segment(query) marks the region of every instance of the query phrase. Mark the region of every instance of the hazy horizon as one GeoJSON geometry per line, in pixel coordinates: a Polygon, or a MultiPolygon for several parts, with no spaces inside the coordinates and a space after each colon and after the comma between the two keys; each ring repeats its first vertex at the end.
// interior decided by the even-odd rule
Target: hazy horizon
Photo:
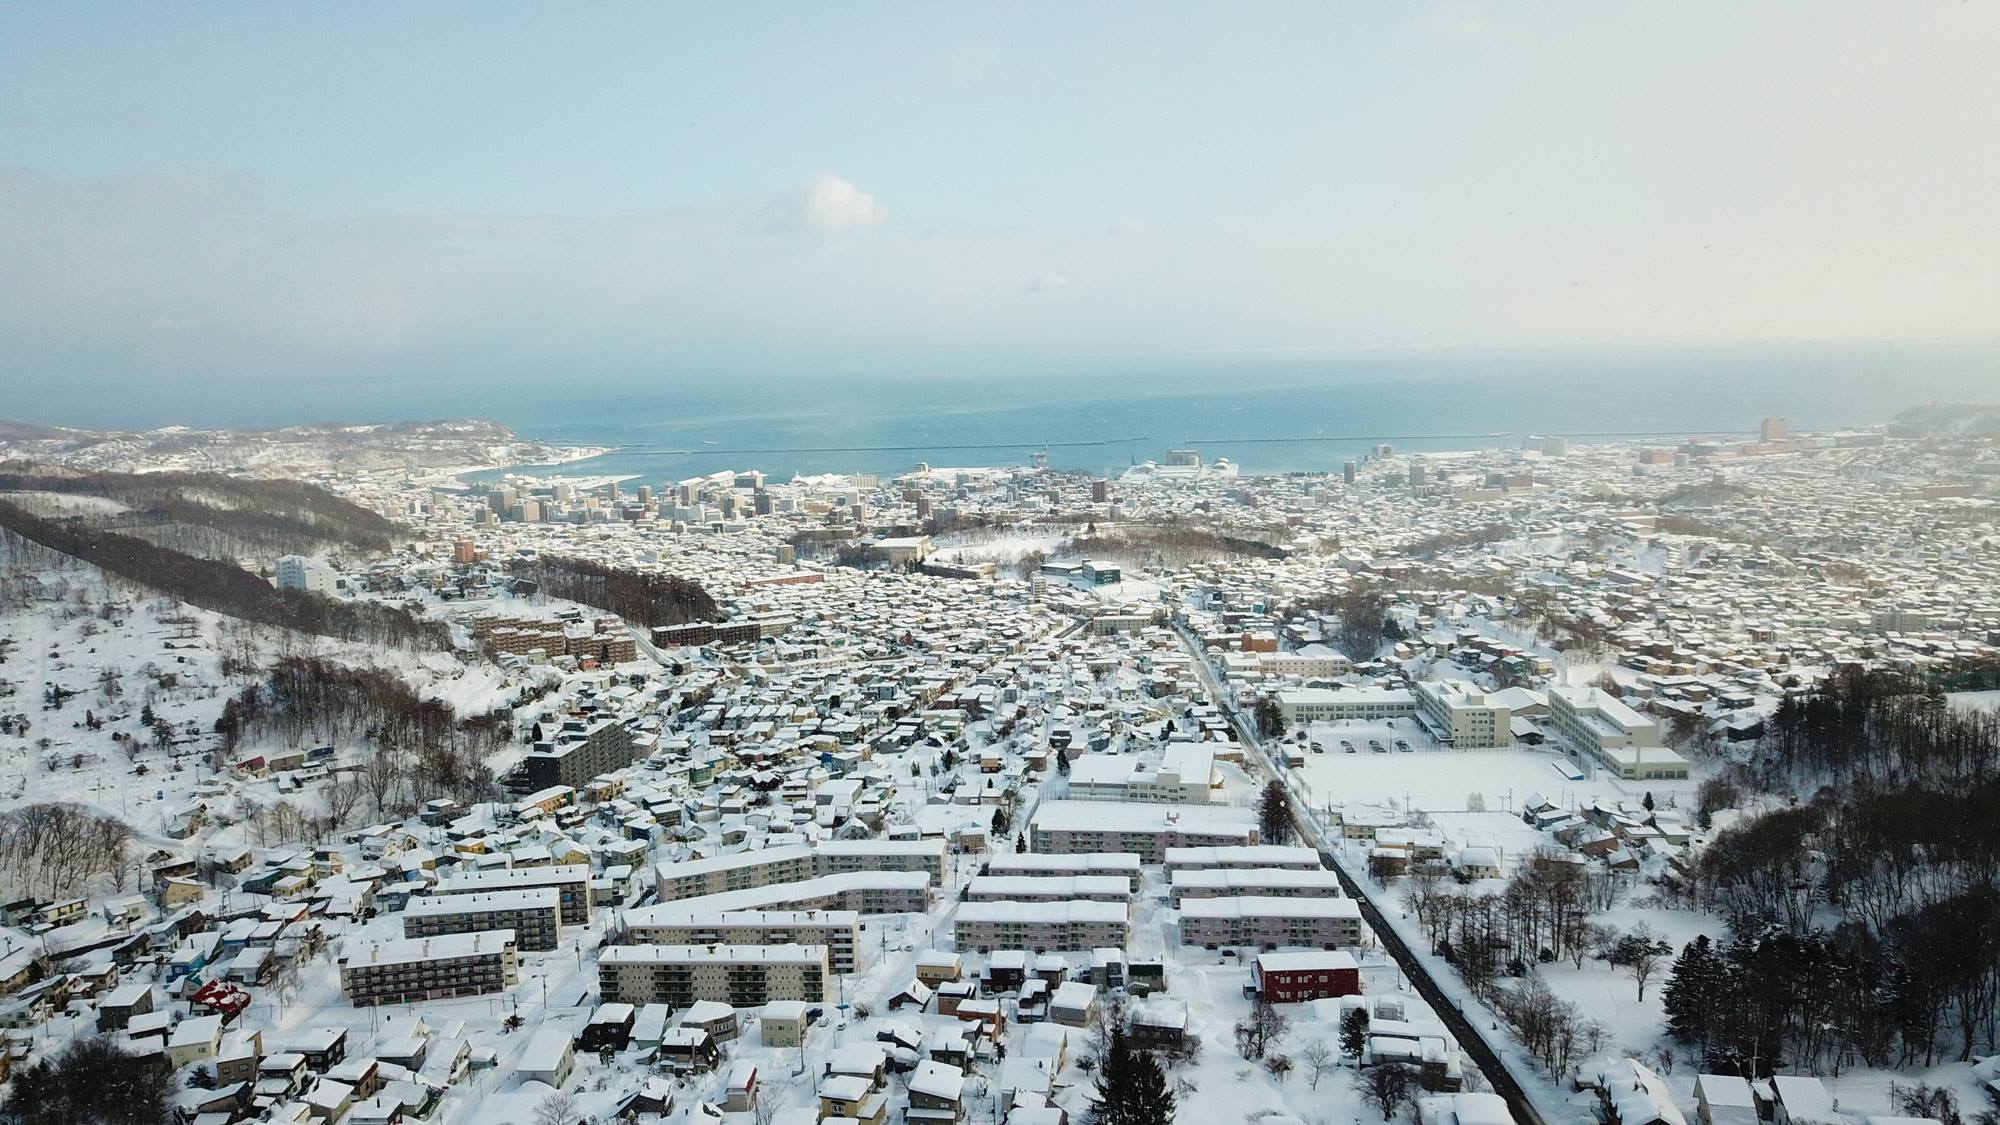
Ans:
{"type": "Polygon", "coordinates": [[[1070,381],[1313,368],[1320,380],[1371,356],[1712,348],[1898,348],[1914,367],[1851,375],[1978,386],[1964,356],[1992,350],[2000,315],[2000,151],[2000,87],[1988,64],[2000,7],[1960,4],[1808,4],[1267,6],[1252,19],[1225,7],[630,6],[577,10],[515,5],[170,8],[107,3],[0,10],[0,375],[10,416],[72,424],[489,415],[509,396],[797,383],[1070,381]]]}

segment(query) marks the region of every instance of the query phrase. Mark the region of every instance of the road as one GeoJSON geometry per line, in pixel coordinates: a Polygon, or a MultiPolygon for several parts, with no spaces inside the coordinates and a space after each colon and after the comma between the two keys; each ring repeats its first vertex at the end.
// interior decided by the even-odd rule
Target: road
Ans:
{"type": "Polygon", "coordinates": [[[1268,779],[1276,779],[1288,793],[1294,821],[1302,836],[1313,843],[1326,867],[1334,872],[1347,894],[1358,902],[1362,915],[1378,941],[1488,1079],[1494,1091],[1506,1101],[1518,1125],[1547,1125],[1548,1120],[1479,1029],[1461,1012],[1457,1000],[1444,990],[1388,921],[1367,888],[1347,871],[1295,779],[1272,760],[1256,727],[1239,712],[1232,697],[1203,656],[1199,644],[1177,625],[1174,631],[1193,660],[1206,692],[1237,732],[1239,740],[1253,752],[1245,757],[1268,779]]]}

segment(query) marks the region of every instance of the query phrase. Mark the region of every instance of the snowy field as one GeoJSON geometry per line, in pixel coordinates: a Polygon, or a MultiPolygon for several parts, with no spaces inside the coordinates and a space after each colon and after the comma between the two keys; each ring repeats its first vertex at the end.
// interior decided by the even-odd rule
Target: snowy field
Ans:
{"type": "Polygon", "coordinates": [[[1381,728],[1343,728],[1338,737],[1357,741],[1357,754],[1343,753],[1335,741],[1324,754],[1308,754],[1302,774],[1314,804],[1395,800],[1399,806],[1434,813],[1467,811],[1469,797],[1478,793],[1490,811],[1518,810],[1522,801],[1537,793],[1565,809],[1594,799],[1639,801],[1649,791],[1661,805],[1671,797],[1681,804],[1691,805],[1698,782],[1624,782],[1601,771],[1582,781],[1571,781],[1564,771],[1576,769],[1566,756],[1547,750],[1452,751],[1421,747],[1405,733],[1398,733],[1417,748],[1411,753],[1371,753],[1366,740],[1373,736],[1392,748],[1394,743],[1380,734],[1381,728]]]}

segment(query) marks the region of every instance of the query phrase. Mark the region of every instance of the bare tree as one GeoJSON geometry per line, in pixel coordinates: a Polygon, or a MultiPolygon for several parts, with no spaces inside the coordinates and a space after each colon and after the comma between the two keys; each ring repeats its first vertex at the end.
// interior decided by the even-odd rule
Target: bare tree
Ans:
{"type": "Polygon", "coordinates": [[[400,752],[382,748],[364,762],[359,779],[369,796],[378,817],[384,816],[402,785],[406,771],[404,758],[400,752]]]}
{"type": "Polygon", "coordinates": [[[1612,945],[1609,960],[1628,969],[1634,977],[1637,987],[1637,999],[1643,1001],[1646,984],[1663,962],[1673,954],[1673,947],[1642,921],[1612,945]]]}
{"type": "Polygon", "coordinates": [[[537,1104],[533,1118],[534,1125],[581,1125],[583,1115],[576,1100],[572,1095],[558,1091],[550,1094],[537,1104]]]}
{"type": "Polygon", "coordinates": [[[1245,1059],[1256,1060],[1264,1058],[1271,1043],[1283,1036],[1290,1027],[1290,1020],[1261,995],[1254,1001],[1250,1014],[1236,1024],[1234,1030],[1239,1052],[1245,1059]]]}
{"type": "Polygon", "coordinates": [[[1361,1091],[1364,1101],[1381,1112],[1385,1122],[1391,1120],[1402,1106],[1410,1099],[1412,1088],[1416,1085],[1415,1076],[1411,1069],[1403,1064],[1385,1063],[1372,1067],[1365,1072],[1361,1091]]]}
{"type": "Polygon", "coordinates": [[[322,789],[322,796],[327,808],[329,821],[336,828],[346,823],[364,795],[364,785],[351,774],[333,776],[322,789]]]}
{"type": "Polygon", "coordinates": [[[1313,1039],[1300,1048],[1298,1055],[1299,1060],[1306,1067],[1310,1088],[1316,1090],[1318,1083],[1327,1071],[1334,1068],[1336,1064],[1336,1054],[1324,1039],[1313,1039]]]}

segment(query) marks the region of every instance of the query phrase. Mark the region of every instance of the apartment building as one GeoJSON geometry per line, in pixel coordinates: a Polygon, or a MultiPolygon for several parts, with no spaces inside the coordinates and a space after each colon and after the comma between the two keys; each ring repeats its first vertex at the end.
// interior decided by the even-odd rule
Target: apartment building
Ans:
{"type": "Polygon", "coordinates": [[[1514,713],[1507,694],[1487,694],[1458,681],[1419,681],[1412,686],[1419,720],[1438,741],[1455,749],[1486,749],[1510,746],[1515,742],[1512,727],[1514,713]]]}
{"type": "Polygon", "coordinates": [[[1238,846],[1260,842],[1252,810],[1226,806],[1060,801],[1043,801],[1029,822],[1033,851],[1048,853],[1131,852],[1147,863],[1160,863],[1169,847],[1206,846],[1238,846]]]}
{"type": "Polygon", "coordinates": [[[1334,872],[1323,870],[1304,870],[1285,868],[1229,868],[1170,870],[1171,902],[1178,909],[1186,899],[1235,896],[1339,898],[1343,888],[1334,872]]]}
{"type": "Polygon", "coordinates": [[[451,896],[548,887],[557,892],[561,925],[582,925],[589,921],[591,900],[590,889],[591,869],[585,864],[508,868],[474,871],[454,876],[436,885],[430,893],[434,896],[451,896]]]}
{"type": "Polygon", "coordinates": [[[500,930],[431,937],[401,939],[368,944],[339,958],[342,993],[356,1006],[423,1001],[498,992],[518,982],[518,967],[514,931],[500,930]]]}
{"type": "Polygon", "coordinates": [[[1359,905],[1350,898],[1289,898],[1258,896],[1227,896],[1186,899],[1181,906],[1181,942],[1213,949],[1229,946],[1253,946],[1271,950],[1283,947],[1312,947],[1331,949],[1361,945],[1364,934],[1359,905]]]}
{"type": "Polygon", "coordinates": [[[545,951],[557,948],[561,935],[561,907],[558,889],[545,886],[509,890],[413,897],[402,911],[405,938],[418,938],[499,930],[513,930],[518,951],[545,951]]]}
{"type": "Polygon", "coordinates": [[[664,1003],[680,1009],[701,1001],[713,1001],[737,1007],[756,1007],[772,1001],[800,1001],[819,1005],[833,999],[828,948],[820,945],[713,945],[621,945],[604,948],[599,955],[600,989],[604,1001],[637,1004],[664,1003]]]}
{"type": "Polygon", "coordinates": [[[954,940],[957,951],[989,953],[997,949],[1024,949],[1039,953],[1053,951],[1076,952],[1125,945],[1129,929],[1129,910],[1124,903],[1080,901],[1068,902],[1027,902],[1000,900],[996,901],[968,901],[960,905],[954,917],[954,940]]]}
{"type": "Polygon", "coordinates": [[[1066,876],[1017,876],[989,874],[975,877],[968,882],[964,894],[966,901],[999,901],[1008,900],[1026,902],[1079,901],[1129,903],[1133,893],[1123,877],[1086,875],[1066,876]]]}
{"type": "Polygon", "coordinates": [[[1131,853],[1095,853],[1043,854],[1024,852],[994,855],[984,867],[986,874],[997,876],[1053,877],[1058,876],[1114,876],[1126,880],[1132,893],[1136,894],[1139,888],[1141,873],[1141,862],[1138,855],[1131,853]]]}
{"type": "Polygon", "coordinates": [[[1205,804],[1213,798],[1215,783],[1213,751],[1197,743],[1168,744],[1158,761],[1126,755],[1085,755],[1072,765],[1067,799],[1078,801],[1121,801],[1174,804],[1178,803],[1205,804]]]}
{"type": "Polygon", "coordinates": [[[1276,701],[1289,726],[1310,722],[1355,720],[1376,721],[1416,715],[1416,699],[1410,690],[1386,688],[1328,689],[1304,688],[1277,692],[1276,701]]]}
{"type": "Polygon", "coordinates": [[[939,886],[947,879],[946,844],[942,839],[919,841],[825,841],[816,846],[798,845],[764,849],[676,863],[662,863],[656,870],[657,898],[663,902],[809,880],[826,876],[873,872],[925,872],[939,886]]]}
{"type": "Polygon", "coordinates": [[[693,913],[679,903],[635,909],[626,915],[632,941],[650,945],[789,945],[826,946],[833,973],[857,972],[856,950],[859,943],[859,912],[850,910],[751,910],[693,913]]]}
{"type": "Polygon", "coordinates": [[[280,557],[274,565],[274,585],[280,589],[300,591],[332,597],[337,591],[338,576],[332,568],[313,559],[294,554],[280,557]]]}
{"type": "Polygon", "coordinates": [[[1323,866],[1317,851],[1311,847],[1276,845],[1257,845],[1236,847],[1183,847],[1166,849],[1164,863],[1168,872],[1216,868],[1233,868],[1321,870],[1323,866]]]}
{"type": "Polygon", "coordinates": [[[1253,962],[1252,974],[1253,984],[1260,996],[1273,1003],[1295,1003],[1360,994],[1361,988],[1358,965],[1352,955],[1342,950],[1300,950],[1260,954],[1253,962]]]}
{"type": "Polygon", "coordinates": [[[1562,743],[1574,754],[1591,759],[1624,780],[1684,780],[1689,777],[1687,760],[1659,743],[1658,725],[1598,687],[1580,687],[1554,687],[1548,692],[1549,713],[1562,743]]]}
{"type": "Polygon", "coordinates": [[[636,754],[636,743],[625,725],[609,718],[566,720],[551,739],[536,743],[520,762],[526,787],[534,789],[563,785],[580,788],[593,778],[631,764],[636,754]]]}
{"type": "Polygon", "coordinates": [[[919,871],[863,871],[673,900],[673,905],[685,912],[709,913],[756,910],[777,911],[852,911],[862,914],[908,913],[928,911],[931,901],[930,874],[919,871]]]}

